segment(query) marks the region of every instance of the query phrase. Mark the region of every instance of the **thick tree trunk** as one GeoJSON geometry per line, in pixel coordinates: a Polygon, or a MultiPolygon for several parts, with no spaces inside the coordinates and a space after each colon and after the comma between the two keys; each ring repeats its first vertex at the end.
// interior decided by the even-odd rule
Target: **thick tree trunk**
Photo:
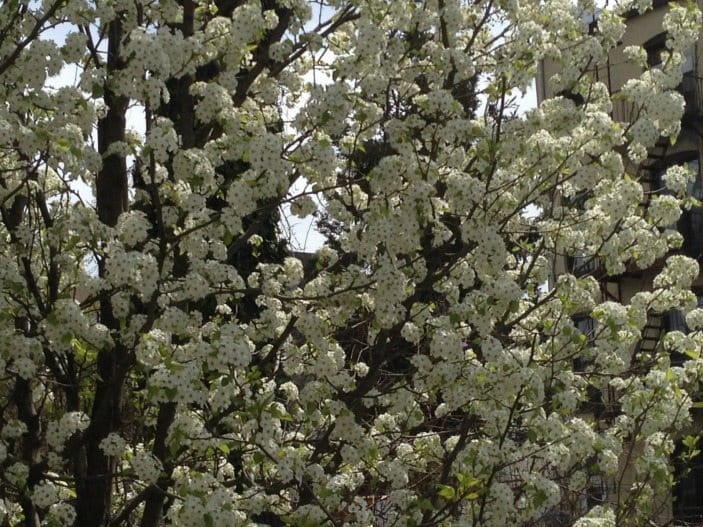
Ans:
{"type": "MultiPolygon", "coordinates": [[[[102,222],[115,227],[118,218],[121,213],[127,210],[128,204],[128,177],[125,158],[119,154],[105,155],[108,149],[113,143],[124,141],[126,124],[126,112],[129,100],[125,97],[114,93],[107,84],[104,89],[104,99],[107,110],[106,116],[98,122],[98,149],[103,158],[102,168],[97,176],[96,193],[96,200],[98,215],[102,222]]],[[[117,20],[110,23],[109,31],[108,58],[107,66],[108,80],[111,73],[120,68],[122,64],[119,47],[122,36],[121,22],[117,20]]]]}
{"type": "Polygon", "coordinates": [[[145,503],[145,507],[141,522],[141,527],[155,527],[160,526],[165,512],[164,507],[164,493],[161,489],[168,487],[172,483],[171,479],[172,467],[168,467],[167,456],[167,446],[166,441],[169,429],[175,417],[177,407],[176,403],[163,403],[160,406],[156,427],[156,435],[153,453],[162,463],[165,469],[165,473],[156,484],[149,489],[145,503]]]}
{"type": "MultiPolygon", "coordinates": [[[[29,473],[27,481],[27,488],[32,489],[41,479],[43,469],[41,465],[41,427],[33,399],[33,391],[30,381],[18,378],[15,385],[13,396],[20,420],[27,426],[27,432],[22,438],[22,458],[29,466],[29,473]]],[[[19,499],[23,512],[24,518],[23,527],[39,527],[40,521],[39,511],[29,496],[25,495],[19,499]]]]}
{"type": "MultiPolygon", "coordinates": [[[[99,443],[110,433],[119,429],[124,381],[131,359],[130,352],[118,343],[111,349],[99,350],[97,361],[97,378],[89,428],[85,432],[83,445],[76,461],[77,511],[77,525],[81,527],[98,527],[107,525],[110,519],[112,486],[114,475],[114,462],[103,454],[99,443]]],[[[96,200],[98,217],[105,224],[115,227],[120,214],[128,209],[128,173],[124,157],[117,154],[105,155],[110,146],[125,139],[126,115],[129,98],[116,94],[107,83],[103,92],[107,113],[98,123],[98,150],[103,156],[103,163],[96,182],[96,200]]],[[[123,29],[119,17],[109,24],[108,33],[109,38],[107,64],[108,77],[122,66],[120,47],[123,36],[123,29]]],[[[119,322],[114,317],[109,296],[105,294],[100,300],[100,321],[114,333],[119,330],[119,322]]],[[[100,276],[104,275],[104,262],[99,265],[100,276]]]]}

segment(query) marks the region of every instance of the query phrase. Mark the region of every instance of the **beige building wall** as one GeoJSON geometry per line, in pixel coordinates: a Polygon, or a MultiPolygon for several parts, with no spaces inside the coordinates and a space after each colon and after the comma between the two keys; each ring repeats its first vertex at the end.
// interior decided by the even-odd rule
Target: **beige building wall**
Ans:
{"type": "MultiPolygon", "coordinates": [[[[678,157],[697,154],[699,165],[703,165],[703,150],[702,146],[703,124],[703,32],[701,38],[690,51],[691,71],[682,86],[687,104],[680,135],[675,144],[657,147],[651,151],[650,171],[644,171],[640,166],[627,168],[633,176],[639,177],[645,191],[657,191],[656,183],[653,173],[666,167],[668,160],[674,161],[678,157]]],[[[611,51],[606,64],[590,70],[589,75],[607,86],[611,94],[615,95],[629,79],[640,76],[642,69],[627,60],[623,52],[625,47],[663,41],[662,21],[669,8],[666,1],[654,0],[655,8],[644,14],[631,13],[627,18],[627,30],[618,46],[611,51]]],[[[630,269],[620,277],[607,277],[595,262],[590,266],[582,261],[585,271],[599,279],[604,300],[615,300],[626,303],[639,291],[651,289],[653,279],[662,265],[663,260],[647,270],[630,269]]],[[[561,65],[556,62],[547,62],[540,65],[536,86],[539,101],[555,95],[554,86],[550,79],[561,70],[561,65]]],[[[657,499],[656,525],[682,525],[703,527],[703,523],[683,523],[673,520],[672,496],[662,496],[657,499]]],[[[651,317],[644,331],[640,349],[654,349],[665,328],[665,320],[661,317],[651,317]]],[[[637,482],[633,468],[623,467],[618,482],[608,482],[608,487],[619,486],[622,491],[637,482]]],[[[627,123],[633,116],[633,109],[622,102],[614,101],[612,118],[627,123]]],[[[574,266],[574,262],[564,255],[557,255],[554,265],[554,274],[558,276],[574,266]]],[[[695,424],[690,432],[700,434],[703,429],[703,414],[694,415],[695,424]]],[[[703,274],[694,284],[703,291],[703,274]]],[[[611,494],[606,498],[611,501],[618,499],[616,494],[611,494]]],[[[703,10],[703,0],[698,0],[699,7],[703,10]]],[[[703,237],[703,229],[694,235],[703,237]]],[[[699,498],[703,508],[703,493],[699,498]]],[[[703,258],[698,255],[699,262],[703,262],[703,258]]]]}
{"type": "MultiPolygon", "coordinates": [[[[668,2],[657,1],[653,4],[659,6],[641,15],[633,13],[626,17],[627,30],[618,46],[611,51],[607,64],[590,70],[591,75],[597,80],[606,84],[612,94],[616,94],[626,81],[641,74],[642,70],[627,61],[623,51],[625,47],[632,45],[642,45],[662,33],[662,24],[664,16],[668,10],[668,2]]],[[[542,100],[554,94],[553,87],[550,83],[550,78],[561,70],[561,64],[554,62],[541,63],[536,84],[538,100],[542,100]]],[[[692,50],[693,58],[696,65],[700,66],[700,41],[692,50]]],[[[584,17],[584,23],[591,19],[591,15],[584,17]]],[[[698,0],[699,7],[703,8],[703,1],[698,0]]]]}
{"type": "MultiPolygon", "coordinates": [[[[668,8],[668,2],[661,0],[654,0],[655,8],[642,15],[631,12],[627,18],[627,29],[620,44],[610,52],[607,64],[588,70],[592,77],[608,86],[611,94],[615,95],[629,79],[640,76],[643,70],[626,59],[623,49],[632,45],[642,45],[663,36],[662,23],[668,8]]],[[[664,158],[659,162],[663,171],[667,158],[673,159],[685,153],[698,153],[699,164],[703,165],[703,66],[703,37],[690,49],[690,59],[692,63],[692,74],[684,81],[691,92],[685,96],[688,103],[681,131],[675,145],[668,144],[659,151],[654,150],[651,154],[664,158]],[[696,126],[690,126],[693,119],[701,123],[696,126]]],[[[629,300],[636,292],[649,287],[655,268],[646,273],[636,272],[629,279],[621,280],[617,288],[612,284],[608,284],[606,293],[617,293],[623,301],[629,300]]],[[[538,102],[555,95],[552,77],[560,71],[562,65],[552,60],[539,65],[536,87],[538,102]]],[[[625,122],[633,117],[634,111],[631,103],[615,100],[613,104],[612,118],[625,122]]],[[[640,167],[626,167],[633,176],[638,176],[645,192],[657,191],[649,174],[644,174],[640,167]]],[[[554,269],[555,275],[565,272],[567,268],[566,258],[557,258],[554,269]]],[[[695,285],[703,287],[703,275],[695,285]]],[[[700,7],[703,11],[703,0],[697,0],[700,7]]],[[[593,18],[584,16],[585,24],[593,18]]]]}

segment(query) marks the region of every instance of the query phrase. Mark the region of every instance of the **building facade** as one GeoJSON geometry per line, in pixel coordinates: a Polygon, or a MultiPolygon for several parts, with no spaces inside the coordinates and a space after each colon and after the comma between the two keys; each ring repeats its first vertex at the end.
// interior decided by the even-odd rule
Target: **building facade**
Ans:
{"type": "MultiPolygon", "coordinates": [[[[647,160],[637,167],[629,167],[631,173],[637,173],[644,191],[646,207],[647,197],[666,191],[661,176],[673,165],[686,164],[696,177],[687,190],[690,196],[703,201],[703,173],[700,165],[703,152],[703,33],[700,40],[685,54],[683,79],[678,89],[686,102],[679,136],[675,143],[663,140],[650,150],[647,160]]],[[[666,37],[662,23],[668,8],[668,2],[655,0],[653,9],[644,13],[632,12],[626,14],[627,29],[621,41],[610,53],[604,65],[591,68],[587,73],[607,86],[613,98],[612,118],[625,124],[633,122],[637,118],[634,104],[618,100],[617,93],[627,81],[640,75],[643,71],[627,57],[624,51],[628,46],[643,46],[650,67],[657,68],[665,57],[666,37]]],[[[685,463],[673,459],[675,483],[672,496],[663,498],[656,524],[703,527],[703,454],[698,454],[685,463]]],[[[637,292],[650,289],[662,262],[646,270],[630,269],[618,276],[607,276],[597,259],[585,255],[556,256],[554,267],[555,275],[567,272],[594,276],[600,282],[603,299],[627,303],[637,292]]],[[[703,207],[692,207],[683,213],[676,226],[684,240],[680,252],[703,262],[703,207]]],[[[674,311],[662,315],[650,316],[635,353],[655,350],[666,331],[688,331],[682,313],[674,311]]],[[[570,94],[555,91],[550,82],[552,76],[559,73],[560,65],[547,62],[540,65],[537,81],[537,96],[540,101],[549,97],[570,94]]],[[[597,394],[589,411],[597,418],[608,419],[609,408],[617,404],[617,394],[597,394]]],[[[602,482],[597,498],[605,501],[616,493],[615,485],[624,486],[631,482],[632,475],[626,473],[616,482],[602,482]]],[[[584,335],[592,335],[596,330],[594,321],[586,315],[573,320],[584,335]]],[[[703,443],[703,414],[694,416],[695,425],[690,433],[700,436],[699,449],[703,443]]],[[[598,16],[596,12],[582,18],[590,31],[598,31],[598,16]]],[[[699,300],[699,306],[703,306],[703,274],[694,284],[699,300]]],[[[672,365],[680,364],[685,358],[671,356],[672,365]]],[[[703,0],[698,0],[699,7],[703,8],[703,0]]]]}

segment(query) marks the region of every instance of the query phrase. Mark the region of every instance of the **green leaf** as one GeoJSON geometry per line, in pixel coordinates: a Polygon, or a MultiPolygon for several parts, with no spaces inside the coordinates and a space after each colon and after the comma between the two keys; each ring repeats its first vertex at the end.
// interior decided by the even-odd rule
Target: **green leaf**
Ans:
{"type": "Polygon", "coordinates": [[[91,97],[94,98],[99,98],[103,97],[104,93],[104,87],[101,83],[95,82],[94,82],[91,87],[91,97]]]}
{"type": "Polygon", "coordinates": [[[668,368],[665,373],[665,378],[667,381],[672,382],[674,381],[676,377],[672,369],[670,368],[668,368]]]}
{"type": "Polygon", "coordinates": [[[448,500],[452,500],[456,496],[456,492],[454,488],[450,486],[446,485],[438,485],[438,495],[448,500]]]}
{"type": "Polygon", "coordinates": [[[688,435],[689,436],[685,436],[682,440],[682,444],[688,448],[691,449],[693,448],[697,445],[699,438],[698,436],[688,435]]]}
{"type": "Polygon", "coordinates": [[[459,483],[462,495],[466,490],[479,486],[481,484],[481,480],[472,475],[469,475],[460,473],[456,475],[459,483]]]}
{"type": "Polygon", "coordinates": [[[539,489],[538,489],[535,494],[533,500],[534,507],[537,508],[539,507],[546,502],[548,498],[546,494],[543,490],[539,489]]]}
{"type": "Polygon", "coordinates": [[[319,497],[323,499],[332,496],[335,492],[329,488],[325,487],[321,487],[318,493],[319,497]]]}
{"type": "Polygon", "coordinates": [[[425,498],[423,498],[413,503],[413,507],[421,510],[425,510],[429,511],[434,510],[434,507],[432,503],[429,499],[425,498]]]}
{"type": "Polygon", "coordinates": [[[234,238],[233,234],[231,233],[229,229],[226,229],[223,238],[223,243],[227,246],[229,246],[232,242],[234,238]]]}
{"type": "Polygon", "coordinates": [[[65,151],[67,151],[71,148],[71,144],[67,137],[66,139],[65,137],[61,137],[56,140],[56,145],[60,148],[65,151]]]}
{"type": "Polygon", "coordinates": [[[179,450],[183,439],[184,435],[181,430],[176,428],[171,435],[171,439],[169,443],[169,452],[171,456],[175,456],[179,450]]]}
{"type": "Polygon", "coordinates": [[[168,387],[167,387],[163,389],[169,401],[173,401],[175,398],[178,392],[176,388],[168,387]]]}
{"type": "Polygon", "coordinates": [[[259,380],[262,376],[261,371],[258,366],[253,366],[249,371],[246,376],[246,381],[251,384],[259,380]]]}
{"type": "Polygon", "coordinates": [[[700,357],[700,351],[693,349],[689,349],[684,351],[685,355],[692,359],[699,359],[700,357]]]}

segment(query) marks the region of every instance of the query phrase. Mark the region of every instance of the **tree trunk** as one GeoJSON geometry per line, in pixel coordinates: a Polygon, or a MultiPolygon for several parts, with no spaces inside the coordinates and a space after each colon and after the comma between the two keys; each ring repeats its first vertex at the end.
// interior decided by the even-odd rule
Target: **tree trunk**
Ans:
{"type": "MultiPolygon", "coordinates": [[[[77,505],[77,525],[81,527],[98,527],[107,525],[110,515],[114,462],[100,450],[100,442],[110,433],[119,429],[124,380],[131,359],[129,351],[118,343],[111,349],[99,350],[97,361],[98,372],[92,409],[90,426],[85,433],[82,449],[79,455],[84,461],[76,464],[77,505]]],[[[110,146],[125,139],[126,115],[128,98],[115,93],[106,82],[103,96],[108,113],[98,123],[98,150],[103,156],[102,167],[96,178],[96,200],[98,216],[103,223],[115,227],[120,214],[128,209],[128,174],[124,157],[118,154],[104,156],[110,146]]],[[[108,78],[123,65],[120,52],[123,30],[119,15],[108,27],[108,45],[107,68],[108,78]]],[[[120,328],[113,314],[109,295],[103,295],[100,300],[100,320],[115,335],[120,328]]],[[[104,262],[99,263],[99,272],[102,277],[105,273],[104,262]]]]}

